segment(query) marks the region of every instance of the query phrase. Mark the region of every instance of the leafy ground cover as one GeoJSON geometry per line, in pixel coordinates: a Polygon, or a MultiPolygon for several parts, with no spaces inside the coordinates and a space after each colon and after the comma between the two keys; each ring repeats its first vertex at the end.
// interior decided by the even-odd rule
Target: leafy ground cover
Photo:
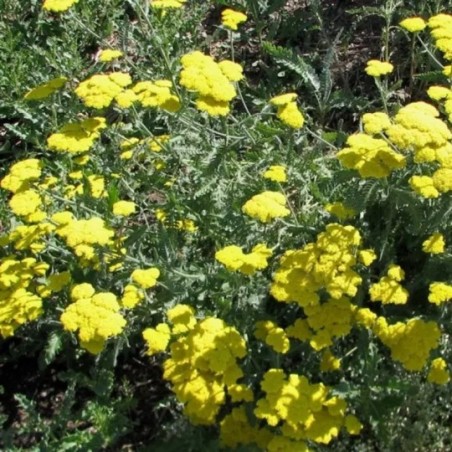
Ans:
{"type": "Polygon", "coordinates": [[[0,413],[2,450],[245,450],[300,451],[449,450],[452,446],[450,385],[452,300],[452,134],[450,126],[452,115],[452,17],[445,1],[283,1],[105,0],[101,6],[92,0],[0,0],[0,413]]]}

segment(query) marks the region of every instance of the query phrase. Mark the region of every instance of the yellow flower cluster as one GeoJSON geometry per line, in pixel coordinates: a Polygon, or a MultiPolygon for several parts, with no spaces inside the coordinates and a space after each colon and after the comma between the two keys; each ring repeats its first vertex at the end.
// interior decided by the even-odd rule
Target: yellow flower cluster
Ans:
{"type": "Polygon", "coordinates": [[[298,108],[296,103],[297,93],[287,93],[274,97],[270,99],[270,103],[278,108],[276,116],[285,124],[292,128],[297,129],[302,127],[304,123],[304,118],[301,112],[298,108]]]}
{"type": "Polygon", "coordinates": [[[290,341],[284,329],[280,327],[272,321],[269,320],[257,322],[254,334],[256,338],[264,342],[271,347],[275,352],[284,354],[288,352],[290,348],[290,341]]]}
{"type": "Polygon", "coordinates": [[[136,97],[137,101],[140,102],[143,107],[159,107],[169,112],[177,112],[180,108],[180,101],[178,97],[172,93],[171,89],[173,85],[171,81],[163,79],[154,81],[142,81],[137,83],[132,89],[132,91],[136,97]]]}
{"type": "Polygon", "coordinates": [[[99,117],[92,117],[77,123],[70,123],[63,126],[58,132],[53,134],[48,137],[47,142],[49,149],[62,152],[68,152],[72,154],[82,153],[88,151],[94,144],[94,143],[100,136],[101,131],[107,127],[105,118],[99,117]]]}
{"type": "Polygon", "coordinates": [[[357,133],[349,137],[346,143],[348,147],[338,152],[337,156],[343,166],[347,168],[357,170],[362,178],[383,178],[388,176],[393,170],[405,167],[405,157],[392,149],[385,140],[372,137],[363,133],[357,133]]]}
{"type": "Polygon", "coordinates": [[[12,212],[16,215],[22,217],[26,221],[31,223],[40,221],[44,219],[46,215],[44,211],[41,208],[43,200],[40,194],[34,189],[23,190],[17,191],[9,201],[9,205],[12,212]]]}
{"type": "Polygon", "coordinates": [[[40,100],[48,97],[58,90],[64,86],[67,81],[67,78],[63,76],[64,77],[59,77],[52,79],[41,85],[37,86],[29,91],[25,94],[24,99],[28,101],[31,100],[40,100]]]}
{"type": "Polygon", "coordinates": [[[254,196],[245,203],[242,208],[242,212],[251,217],[259,220],[264,223],[268,223],[276,218],[281,218],[290,215],[290,211],[286,206],[286,198],[282,193],[271,191],[265,191],[254,196]]]}
{"type": "Polygon", "coordinates": [[[443,234],[436,232],[427,238],[422,244],[422,249],[425,253],[434,254],[439,254],[444,253],[446,244],[443,234]]]}
{"type": "Polygon", "coordinates": [[[227,246],[217,251],[215,255],[216,260],[225,265],[228,270],[233,271],[238,271],[246,275],[253,275],[256,271],[264,269],[268,266],[268,259],[272,254],[272,250],[264,244],[259,244],[254,247],[250,253],[246,254],[239,246],[233,245],[227,246]]]}
{"type": "Polygon", "coordinates": [[[430,369],[427,378],[428,381],[435,384],[442,385],[447,384],[450,380],[450,374],[447,367],[447,364],[443,358],[437,358],[432,361],[430,369]]]}
{"type": "Polygon", "coordinates": [[[438,346],[441,332],[437,324],[433,321],[426,322],[421,319],[415,318],[408,320],[408,322],[398,322],[390,326],[384,317],[379,317],[376,321],[373,329],[375,333],[386,346],[390,348],[392,359],[401,363],[406,370],[413,371],[420,371],[425,365],[429,357],[430,352],[438,346]]]}
{"type": "Polygon", "coordinates": [[[133,271],[131,275],[132,281],[139,285],[143,289],[148,289],[154,287],[157,283],[157,279],[160,275],[160,271],[156,268],[152,267],[147,269],[137,269],[133,271]]]}
{"type": "Polygon", "coordinates": [[[173,389],[179,401],[185,405],[184,409],[186,414],[193,423],[206,425],[213,424],[221,406],[225,403],[228,392],[235,401],[252,399],[252,392],[243,385],[237,384],[237,380],[242,377],[243,373],[235,360],[246,356],[246,349],[245,342],[236,329],[227,325],[221,319],[209,317],[199,321],[195,319],[193,309],[185,305],[178,305],[168,311],[168,318],[173,325],[171,329],[163,324],[158,325],[155,329],[147,329],[143,334],[148,346],[148,354],[152,354],[165,349],[170,339],[170,335],[175,336],[175,340],[170,345],[170,357],[164,361],[164,378],[170,381],[173,389]]]}
{"type": "MultiPolygon", "coordinates": [[[[310,336],[310,344],[313,349],[317,351],[321,350],[332,345],[334,338],[342,337],[348,335],[351,330],[354,318],[355,306],[351,304],[347,297],[342,297],[339,299],[331,299],[322,304],[307,306],[303,308],[304,312],[307,317],[307,323],[313,332],[310,336]]],[[[295,325],[295,331],[297,331],[297,325],[295,325]]],[[[291,331],[288,328],[288,333],[291,331]]]]}
{"type": "Polygon", "coordinates": [[[128,309],[134,308],[136,306],[143,300],[145,295],[144,291],[157,285],[157,279],[160,275],[159,269],[152,267],[145,269],[135,269],[131,275],[131,279],[134,284],[130,283],[125,286],[121,302],[122,306],[128,309]]]}
{"type": "Polygon", "coordinates": [[[40,160],[32,158],[20,161],[14,164],[10,167],[8,172],[0,182],[0,187],[10,191],[13,193],[26,190],[30,188],[30,184],[40,178],[42,171],[42,164],[40,160]]]}
{"type": "MultiPolygon", "coordinates": [[[[371,177],[378,178],[387,177],[393,170],[403,168],[406,163],[405,156],[395,151],[395,147],[401,151],[413,152],[414,163],[424,163],[435,162],[440,165],[431,176],[423,175],[413,175],[409,181],[411,188],[420,195],[427,198],[436,198],[442,193],[452,192],[452,133],[449,129],[448,125],[439,118],[439,111],[433,106],[424,102],[415,102],[402,107],[392,119],[386,114],[379,112],[363,115],[363,123],[366,134],[358,133],[348,138],[346,148],[338,152],[337,156],[345,168],[356,169],[362,178],[371,177]],[[372,136],[382,134],[383,138],[376,138],[372,136]]],[[[433,100],[445,100],[445,111],[452,117],[452,91],[445,87],[435,86],[430,88],[429,95],[433,100]]]]}
{"type": "Polygon", "coordinates": [[[405,276],[403,269],[399,266],[391,264],[387,271],[387,275],[382,277],[377,283],[370,285],[369,292],[371,301],[380,301],[384,304],[404,304],[408,301],[409,293],[400,283],[404,278],[405,276]]]}
{"type": "Polygon", "coordinates": [[[336,217],[341,220],[346,220],[352,218],[356,215],[356,211],[351,208],[348,207],[341,202],[333,202],[335,203],[330,203],[326,205],[325,206],[325,210],[336,217]]]}
{"type": "Polygon", "coordinates": [[[44,0],[43,7],[44,10],[46,10],[54,12],[62,12],[67,10],[74,4],[78,3],[79,0],[44,0]]]}
{"type": "Polygon", "coordinates": [[[8,172],[0,182],[0,187],[14,193],[9,202],[9,207],[14,214],[21,217],[24,221],[32,223],[37,223],[43,220],[47,216],[41,208],[43,204],[43,199],[38,191],[39,187],[36,183],[39,179],[41,175],[42,163],[37,159],[27,159],[13,164],[8,172]]]}
{"type": "Polygon", "coordinates": [[[46,263],[36,261],[36,259],[32,258],[16,259],[12,256],[0,259],[0,336],[7,337],[12,336],[17,328],[24,324],[34,320],[42,314],[42,299],[37,295],[31,291],[33,279],[44,276],[49,267],[46,263]]]}
{"type": "Polygon", "coordinates": [[[76,95],[81,98],[86,106],[101,109],[109,106],[115,99],[120,107],[129,108],[136,98],[133,91],[124,89],[128,86],[132,84],[132,80],[129,74],[120,72],[115,72],[110,74],[97,74],[80,83],[75,90],[76,95]]]}
{"type": "Polygon", "coordinates": [[[222,21],[222,25],[232,30],[237,30],[239,25],[247,20],[247,16],[243,13],[228,8],[222,11],[221,17],[222,21]]]}
{"type": "Polygon", "coordinates": [[[8,235],[4,236],[5,244],[9,243],[13,244],[15,250],[28,250],[35,254],[40,253],[45,248],[45,244],[42,239],[56,228],[50,223],[42,221],[41,223],[29,225],[17,225],[8,235]]]}
{"type": "Polygon", "coordinates": [[[263,177],[272,181],[277,182],[282,182],[280,183],[287,182],[287,180],[286,167],[281,165],[272,165],[264,172],[263,177]]]}
{"type": "Polygon", "coordinates": [[[444,58],[449,61],[452,60],[452,15],[448,14],[439,14],[431,17],[428,21],[428,25],[431,30],[430,32],[431,36],[435,39],[435,45],[440,51],[444,53],[444,58]]]}
{"type": "MultiPolygon", "coordinates": [[[[452,89],[446,88],[448,87],[434,85],[430,87],[427,91],[428,96],[433,100],[438,101],[443,101],[443,106],[445,111],[448,116],[449,122],[452,122],[452,89]]],[[[436,151],[436,158],[442,165],[446,167],[452,167],[452,145],[449,140],[448,144],[433,150],[436,151]]]]}
{"type": "Polygon", "coordinates": [[[447,284],[442,282],[432,282],[429,287],[429,292],[428,301],[433,304],[440,305],[448,301],[452,300],[452,285],[447,284]]]}
{"type": "MultiPolygon", "coordinates": [[[[386,132],[390,141],[400,149],[414,149],[415,155],[420,152],[426,153],[422,149],[429,148],[436,149],[440,147],[445,146],[452,137],[452,133],[444,122],[438,118],[439,114],[438,110],[431,105],[424,102],[415,102],[402,107],[394,117],[394,124],[387,128],[386,132]]],[[[422,161],[421,156],[416,159],[422,161]]]]}
{"type": "Polygon", "coordinates": [[[210,116],[226,116],[230,111],[230,107],[229,102],[233,100],[237,94],[236,90],[232,82],[236,82],[243,79],[243,72],[240,65],[231,61],[226,60],[216,63],[213,58],[198,51],[195,51],[185,55],[181,58],[182,68],[180,75],[180,84],[188,90],[196,92],[197,96],[196,105],[199,110],[207,112],[210,116]]]}
{"type": "Polygon", "coordinates": [[[421,31],[425,29],[427,25],[425,21],[422,18],[418,17],[413,17],[402,20],[399,25],[403,28],[412,33],[416,33],[421,31]]]}
{"type": "Polygon", "coordinates": [[[390,74],[393,70],[394,68],[392,64],[388,62],[376,60],[371,60],[367,62],[367,65],[365,69],[365,72],[369,75],[373,77],[381,77],[379,76],[390,74]]]}
{"type": "Polygon", "coordinates": [[[109,292],[103,292],[95,293],[95,289],[89,283],[83,283],[73,287],[71,294],[72,303],[63,311],[60,319],[64,329],[71,332],[77,331],[81,346],[91,353],[96,354],[100,353],[103,349],[107,340],[120,334],[126,325],[126,321],[120,313],[120,306],[115,295],[109,292]]]}
{"type": "Polygon", "coordinates": [[[376,112],[374,113],[367,113],[363,115],[362,119],[364,130],[367,134],[371,135],[375,135],[379,134],[383,132],[391,126],[391,121],[389,117],[386,113],[380,112],[376,112]]]}
{"type": "Polygon", "coordinates": [[[57,235],[64,239],[66,245],[74,250],[75,255],[79,257],[82,265],[87,266],[99,264],[99,257],[94,246],[108,246],[110,247],[114,245],[113,237],[115,232],[105,225],[105,221],[99,217],[95,217],[85,220],[76,220],[71,212],[58,212],[52,216],[52,221],[57,224],[55,231],[57,235]]]}
{"type": "Polygon", "coordinates": [[[104,49],[102,50],[101,50],[98,57],[100,62],[110,62],[123,56],[124,55],[122,51],[113,49],[104,49]]]}
{"type": "Polygon", "coordinates": [[[338,300],[345,295],[353,297],[357,293],[357,288],[363,280],[353,269],[356,264],[356,250],[361,243],[360,232],[351,226],[343,226],[334,222],[326,226],[326,231],[318,234],[316,242],[307,244],[301,250],[288,250],[280,260],[280,264],[273,277],[273,282],[271,286],[271,294],[279,301],[288,303],[295,302],[304,307],[318,304],[320,300],[319,291],[323,289],[327,291],[331,297],[338,300]]]}
{"type": "Polygon", "coordinates": [[[359,433],[361,426],[358,420],[353,416],[346,416],[347,403],[337,396],[330,396],[328,387],[320,383],[311,385],[305,376],[294,374],[286,375],[282,369],[271,369],[265,373],[261,385],[262,390],[266,393],[266,397],[258,400],[254,413],[258,419],[265,419],[268,425],[272,427],[280,425],[282,436],[295,442],[299,448],[283,449],[273,449],[269,445],[267,450],[302,450],[302,441],[309,441],[324,444],[328,444],[339,435],[340,429],[344,426],[349,426],[349,433],[359,433]]]}
{"type": "Polygon", "coordinates": [[[113,204],[112,209],[114,215],[119,216],[127,217],[136,212],[136,205],[134,202],[121,200],[123,201],[118,201],[113,204]]]}

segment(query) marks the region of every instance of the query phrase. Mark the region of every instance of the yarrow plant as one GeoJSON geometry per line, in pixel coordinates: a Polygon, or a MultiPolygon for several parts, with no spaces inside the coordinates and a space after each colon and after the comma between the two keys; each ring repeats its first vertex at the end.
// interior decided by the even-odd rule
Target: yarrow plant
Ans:
{"type": "MultiPolygon", "coordinates": [[[[0,376],[0,416],[6,435],[0,435],[0,447],[10,451],[22,446],[26,431],[46,449],[120,449],[131,441],[133,447],[206,448],[234,450],[305,451],[328,447],[339,450],[399,449],[404,424],[411,426],[406,442],[425,419],[422,432],[447,430],[448,439],[430,443],[430,436],[412,447],[446,449],[450,438],[448,389],[452,351],[450,347],[452,287],[450,276],[452,164],[451,15],[411,16],[394,25],[390,5],[383,11],[387,26],[383,56],[357,63],[359,83],[375,85],[382,99],[351,99],[336,77],[337,46],[326,45],[323,5],[314,6],[297,53],[271,43],[292,41],[289,7],[249,1],[236,5],[165,0],[107,2],[103,15],[92,1],[45,1],[37,8],[36,25],[38,55],[49,67],[31,82],[29,72],[13,104],[4,107],[12,116],[5,124],[6,146],[0,153],[0,267],[0,367],[7,375],[30,366],[36,403],[30,403],[23,387],[0,376]],[[400,43],[411,38],[413,54],[409,77],[389,44],[397,32],[400,43]],[[42,414],[41,395],[56,392],[51,420],[42,414]],[[3,420],[3,400],[21,415],[3,420]],[[421,97],[416,91],[419,80],[428,85],[421,97]],[[270,28],[263,18],[270,13],[277,20],[270,28]],[[319,39],[319,56],[308,49],[319,39]],[[258,54],[262,47],[274,60],[258,54]]],[[[3,47],[17,41],[5,38],[3,47]]]]}

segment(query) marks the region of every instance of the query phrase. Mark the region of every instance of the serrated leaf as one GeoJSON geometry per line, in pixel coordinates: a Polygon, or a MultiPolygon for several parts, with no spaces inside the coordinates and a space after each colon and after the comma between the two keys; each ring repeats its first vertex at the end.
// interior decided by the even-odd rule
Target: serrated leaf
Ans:
{"type": "Polygon", "coordinates": [[[55,358],[62,349],[62,338],[60,334],[55,332],[50,335],[46,346],[44,350],[43,359],[45,365],[49,365],[55,358]]]}

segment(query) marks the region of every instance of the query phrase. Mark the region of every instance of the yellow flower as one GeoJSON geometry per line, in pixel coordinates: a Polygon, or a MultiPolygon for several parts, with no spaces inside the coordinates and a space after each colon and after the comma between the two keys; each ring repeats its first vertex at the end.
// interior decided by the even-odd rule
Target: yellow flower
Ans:
{"type": "Polygon", "coordinates": [[[285,182],[287,181],[287,177],[286,170],[285,166],[279,165],[272,165],[264,172],[263,177],[270,180],[277,182],[285,182]]]}
{"type": "Polygon", "coordinates": [[[120,307],[114,294],[107,292],[102,292],[93,295],[89,298],[80,298],[68,306],[61,315],[60,320],[65,330],[73,332],[78,331],[81,346],[93,354],[97,354],[101,352],[107,339],[119,335],[126,325],[126,321],[119,312],[120,307]]]}
{"type": "Polygon", "coordinates": [[[151,356],[157,353],[165,351],[169,343],[171,336],[171,331],[168,325],[164,323],[160,323],[154,328],[148,328],[143,331],[142,335],[145,341],[148,348],[147,349],[146,354],[151,356]]]}
{"type": "Polygon", "coordinates": [[[297,129],[302,127],[304,123],[304,118],[301,112],[298,108],[296,102],[290,102],[285,105],[278,107],[277,113],[276,115],[281,121],[287,125],[292,128],[297,129]]]}
{"type": "Polygon", "coordinates": [[[429,294],[428,298],[429,302],[434,304],[439,305],[452,299],[452,285],[447,284],[442,282],[432,282],[429,287],[429,294]]]}
{"type": "Polygon", "coordinates": [[[247,276],[253,274],[258,270],[265,269],[268,265],[267,259],[272,255],[272,250],[268,248],[265,244],[258,244],[253,248],[251,253],[247,254],[243,253],[242,248],[234,245],[227,246],[217,251],[215,255],[216,260],[222,263],[229,271],[239,271],[247,276]]]}
{"type": "Polygon", "coordinates": [[[130,75],[126,73],[116,72],[117,73],[105,74],[96,74],[80,83],[75,90],[76,95],[81,98],[85,105],[91,107],[98,109],[108,107],[112,102],[115,99],[124,92],[124,88],[130,85],[132,82],[130,75]]]}
{"type": "Polygon", "coordinates": [[[284,354],[288,352],[290,348],[290,341],[285,331],[275,323],[271,321],[260,321],[256,323],[255,334],[254,332],[256,338],[263,341],[268,345],[273,348],[275,352],[284,354]]]}
{"type": "Polygon", "coordinates": [[[275,106],[283,106],[295,101],[298,97],[296,93],[287,93],[285,94],[279,95],[274,97],[270,99],[270,104],[271,104],[275,106]]]}
{"type": "Polygon", "coordinates": [[[428,374],[427,379],[430,383],[434,383],[440,385],[447,384],[450,380],[450,374],[447,368],[447,364],[443,358],[437,358],[432,361],[429,373],[428,374]]]}
{"type": "Polygon", "coordinates": [[[365,249],[367,250],[363,250],[359,251],[359,260],[366,266],[370,266],[372,263],[377,257],[377,256],[374,250],[370,249],[365,249]]]}
{"type": "Polygon", "coordinates": [[[144,296],[141,290],[132,284],[129,284],[124,287],[124,292],[121,301],[122,306],[126,308],[133,308],[143,300],[144,296]]]}
{"type": "Polygon", "coordinates": [[[264,223],[267,223],[276,218],[281,218],[290,215],[290,210],[286,208],[286,199],[282,193],[270,191],[266,191],[254,196],[243,205],[242,210],[243,212],[251,217],[259,220],[264,223]]]}
{"type": "Polygon", "coordinates": [[[403,28],[412,33],[415,33],[421,31],[425,29],[427,25],[425,21],[422,18],[418,17],[411,17],[413,18],[408,18],[401,21],[399,25],[403,28]]]}
{"type": "Polygon", "coordinates": [[[398,283],[404,279],[404,272],[400,266],[391,264],[387,271],[387,276],[382,277],[378,282],[371,285],[369,291],[371,301],[380,301],[384,304],[405,304],[408,300],[409,292],[398,283]]]}
{"type": "Polygon", "coordinates": [[[113,214],[119,216],[128,216],[135,212],[136,210],[136,205],[134,202],[126,201],[119,201],[113,204],[113,214]]]}
{"type": "Polygon", "coordinates": [[[9,169],[9,171],[6,175],[0,182],[0,187],[6,190],[8,190],[14,193],[28,189],[31,182],[39,179],[41,175],[42,163],[39,159],[26,159],[13,164],[9,169]]]}
{"type": "Polygon", "coordinates": [[[380,76],[389,74],[393,71],[394,67],[391,63],[377,60],[371,60],[366,63],[368,64],[367,65],[365,71],[367,74],[373,77],[380,77],[380,76]]]}
{"type": "Polygon", "coordinates": [[[44,0],[43,7],[43,9],[54,12],[61,12],[65,11],[70,8],[73,4],[78,3],[79,0],[44,0]]]}
{"type": "Polygon", "coordinates": [[[29,190],[21,191],[17,193],[10,199],[9,204],[12,212],[19,216],[28,216],[39,211],[39,209],[42,205],[42,199],[38,192],[34,190],[30,189],[29,190]]]}
{"type": "Polygon", "coordinates": [[[207,96],[199,96],[196,101],[196,106],[199,110],[207,112],[210,116],[227,116],[230,111],[229,103],[224,101],[218,101],[211,97],[207,96]]]}
{"type": "Polygon", "coordinates": [[[239,64],[229,60],[223,60],[218,63],[219,67],[228,80],[236,82],[242,80],[244,77],[243,72],[243,68],[239,64]]]}
{"type": "Polygon", "coordinates": [[[157,283],[157,279],[160,275],[160,271],[156,268],[150,268],[146,269],[137,269],[132,272],[131,277],[134,282],[138,284],[141,288],[146,289],[154,287],[157,283]]]}
{"type": "Polygon", "coordinates": [[[331,214],[335,216],[341,220],[346,220],[352,218],[356,215],[356,211],[353,209],[348,207],[344,204],[341,202],[333,202],[335,203],[326,204],[325,206],[325,210],[331,214]]]}
{"type": "Polygon", "coordinates": [[[445,99],[452,97],[452,90],[448,89],[447,87],[434,85],[435,86],[430,86],[427,91],[428,96],[432,99],[437,101],[445,99]]]}
{"type": "Polygon", "coordinates": [[[432,177],[434,187],[440,192],[444,193],[452,191],[452,168],[440,168],[435,171],[432,177]]]}
{"type": "Polygon", "coordinates": [[[435,198],[439,197],[440,193],[435,187],[432,178],[428,176],[420,176],[414,175],[409,179],[409,183],[411,187],[414,191],[420,195],[425,198],[435,198]]]}
{"type": "Polygon", "coordinates": [[[107,127],[105,118],[101,117],[95,117],[86,119],[78,123],[73,123],[67,124],[61,128],[59,132],[52,134],[47,140],[48,147],[52,150],[73,153],[80,153],[88,151],[93,146],[95,141],[99,138],[101,130],[107,127]]]}
{"type": "Polygon", "coordinates": [[[173,334],[185,333],[192,329],[196,324],[195,311],[191,306],[183,304],[178,304],[172,308],[167,311],[167,316],[169,320],[173,326],[173,334]]]}
{"type": "Polygon", "coordinates": [[[119,58],[123,56],[123,52],[119,50],[110,49],[101,50],[99,54],[99,60],[102,62],[109,62],[115,59],[119,58]]]}
{"type": "Polygon", "coordinates": [[[430,352],[438,346],[441,335],[440,329],[437,323],[433,321],[426,322],[418,318],[412,318],[405,323],[399,322],[392,325],[388,325],[384,317],[380,317],[375,323],[373,330],[383,343],[390,348],[393,360],[401,362],[405,369],[412,371],[421,371],[428,359],[430,352]]]}
{"type": "Polygon", "coordinates": [[[247,20],[247,16],[241,12],[233,10],[228,8],[223,11],[221,15],[222,21],[222,25],[232,30],[237,30],[239,25],[247,20]]]}
{"type": "Polygon", "coordinates": [[[445,247],[445,243],[444,236],[440,233],[437,232],[428,237],[422,244],[422,250],[426,253],[435,254],[439,254],[444,253],[445,247]]]}
{"type": "Polygon", "coordinates": [[[367,134],[374,135],[381,133],[391,126],[391,122],[389,116],[385,113],[381,112],[377,112],[373,113],[368,113],[364,114],[362,119],[363,123],[364,129],[367,134]]]}
{"type": "Polygon", "coordinates": [[[344,167],[357,170],[362,178],[384,178],[390,175],[393,170],[403,168],[406,164],[406,160],[404,156],[391,148],[385,140],[379,138],[375,138],[363,133],[356,133],[348,138],[346,144],[348,146],[337,153],[337,157],[344,167]]]}

